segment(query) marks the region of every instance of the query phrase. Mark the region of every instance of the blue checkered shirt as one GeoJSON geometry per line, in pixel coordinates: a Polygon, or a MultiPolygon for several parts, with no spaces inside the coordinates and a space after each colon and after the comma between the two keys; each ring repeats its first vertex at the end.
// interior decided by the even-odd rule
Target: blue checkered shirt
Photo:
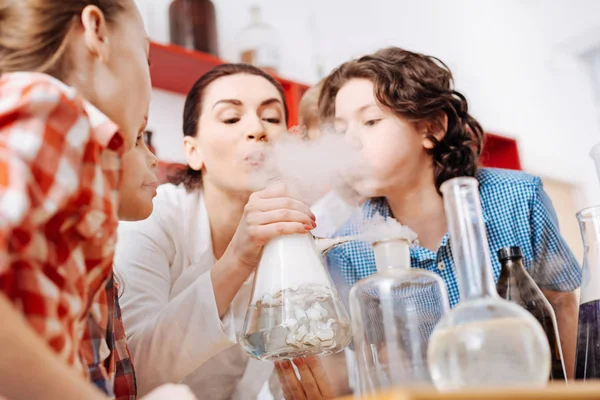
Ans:
{"type": "MultiPolygon", "coordinates": [[[[556,214],[549,198],[543,189],[541,179],[522,172],[483,168],[478,171],[476,177],[479,181],[481,202],[488,239],[494,276],[497,281],[501,266],[495,255],[498,249],[508,246],[520,246],[524,254],[524,266],[541,288],[563,292],[575,290],[581,284],[581,269],[577,261],[560,233],[556,214]]],[[[333,278],[342,276],[344,283],[351,286],[359,280],[375,273],[376,269],[374,254],[370,245],[364,242],[352,241],[334,248],[327,255],[327,262],[333,278]]],[[[437,253],[416,245],[411,251],[411,266],[428,270],[439,274],[446,282],[451,308],[458,303],[460,296],[455,265],[452,259],[448,233],[443,237],[437,253]]],[[[364,217],[369,218],[378,213],[385,217],[391,217],[391,211],[385,198],[375,198],[366,202],[362,209],[364,217]]],[[[340,230],[336,235],[351,235],[355,233],[354,225],[349,223],[340,230]]],[[[340,288],[340,292],[347,293],[347,288],[340,288]]]]}

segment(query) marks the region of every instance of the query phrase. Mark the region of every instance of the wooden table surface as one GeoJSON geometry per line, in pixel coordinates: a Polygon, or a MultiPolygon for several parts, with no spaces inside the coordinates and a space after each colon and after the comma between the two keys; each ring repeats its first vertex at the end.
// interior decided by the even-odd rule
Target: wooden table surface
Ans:
{"type": "MultiPolygon", "coordinates": [[[[440,393],[434,390],[422,390],[398,389],[371,396],[363,397],[364,400],[478,400],[483,399],[498,400],[502,399],[517,400],[531,400],[586,399],[600,399],[600,381],[589,383],[580,382],[567,384],[560,384],[552,383],[543,389],[515,389],[509,390],[504,388],[466,391],[447,393],[440,393]]],[[[354,397],[347,397],[342,400],[357,399],[354,397]]]]}

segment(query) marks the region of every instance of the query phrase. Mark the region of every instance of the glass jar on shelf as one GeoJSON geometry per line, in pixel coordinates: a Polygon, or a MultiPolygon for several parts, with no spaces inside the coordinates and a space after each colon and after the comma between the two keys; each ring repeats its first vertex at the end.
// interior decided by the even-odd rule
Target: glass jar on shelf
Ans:
{"type": "Polygon", "coordinates": [[[240,32],[238,40],[239,44],[239,54],[241,62],[259,67],[272,74],[278,73],[280,65],[280,51],[277,39],[277,34],[271,26],[262,20],[261,11],[259,6],[255,5],[250,8],[251,19],[249,24],[240,32]]]}
{"type": "Polygon", "coordinates": [[[215,6],[211,0],[173,0],[169,8],[169,19],[170,39],[172,43],[191,50],[195,50],[211,54],[218,57],[218,38],[215,6]]]}

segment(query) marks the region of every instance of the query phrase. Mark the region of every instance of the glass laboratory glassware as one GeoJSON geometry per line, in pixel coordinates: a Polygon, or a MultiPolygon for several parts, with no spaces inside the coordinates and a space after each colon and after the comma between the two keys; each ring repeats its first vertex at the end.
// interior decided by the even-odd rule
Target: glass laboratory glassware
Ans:
{"type": "Polygon", "coordinates": [[[314,355],[322,355],[338,353],[348,346],[352,339],[349,317],[325,267],[312,235],[308,234],[285,235],[272,240],[265,246],[255,275],[251,298],[239,342],[247,353],[257,359],[274,361],[314,355]]]}
{"type": "Polygon", "coordinates": [[[518,304],[531,313],[542,326],[546,334],[552,355],[552,364],[550,374],[550,380],[566,382],[566,376],[559,333],[554,310],[538,286],[525,268],[522,261],[523,255],[521,248],[516,246],[501,248],[497,253],[501,266],[501,272],[496,284],[496,288],[500,297],[518,304]]]}
{"type": "Polygon", "coordinates": [[[403,238],[393,238],[378,241],[373,244],[377,269],[376,273],[357,282],[351,289],[349,298],[354,344],[358,370],[358,387],[361,395],[372,394],[384,389],[396,386],[427,386],[432,384],[427,365],[427,343],[434,326],[449,308],[449,303],[445,283],[439,275],[419,268],[410,268],[410,242],[403,238]]]}
{"type": "Polygon", "coordinates": [[[471,177],[458,177],[445,182],[441,185],[449,228],[451,248],[456,268],[461,298],[460,303],[442,318],[431,335],[428,350],[428,363],[433,382],[438,390],[446,391],[477,387],[514,387],[527,386],[540,387],[546,385],[550,372],[550,351],[547,339],[541,326],[533,316],[521,307],[498,296],[495,287],[489,249],[479,196],[478,181],[471,177]]]}
{"type": "Polygon", "coordinates": [[[600,379],[600,205],[581,210],[577,215],[584,246],[584,255],[582,273],[582,284],[580,294],[580,303],[575,365],[575,378],[579,380],[593,380],[600,379]]]}

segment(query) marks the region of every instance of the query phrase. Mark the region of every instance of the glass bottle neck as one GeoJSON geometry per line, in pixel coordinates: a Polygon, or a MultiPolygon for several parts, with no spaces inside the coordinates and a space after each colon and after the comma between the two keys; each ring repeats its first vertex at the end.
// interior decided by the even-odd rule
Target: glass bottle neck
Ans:
{"type": "Polygon", "coordinates": [[[457,271],[459,287],[462,301],[476,298],[497,296],[494,281],[489,249],[478,189],[478,181],[474,178],[462,177],[452,179],[444,183],[441,188],[444,198],[444,204],[449,228],[451,247],[457,271]]]}
{"type": "Polygon", "coordinates": [[[501,264],[501,268],[506,270],[512,273],[525,273],[527,272],[522,262],[522,259],[516,258],[510,258],[512,259],[507,259],[500,262],[501,264]]]}
{"type": "Polygon", "coordinates": [[[393,239],[391,240],[381,241],[373,244],[374,251],[377,270],[378,272],[395,269],[409,269],[411,264],[410,257],[410,246],[408,241],[404,239],[393,239]]]}
{"type": "Polygon", "coordinates": [[[250,8],[251,20],[251,25],[259,25],[262,23],[261,16],[261,11],[259,6],[254,6],[250,8]]]}

